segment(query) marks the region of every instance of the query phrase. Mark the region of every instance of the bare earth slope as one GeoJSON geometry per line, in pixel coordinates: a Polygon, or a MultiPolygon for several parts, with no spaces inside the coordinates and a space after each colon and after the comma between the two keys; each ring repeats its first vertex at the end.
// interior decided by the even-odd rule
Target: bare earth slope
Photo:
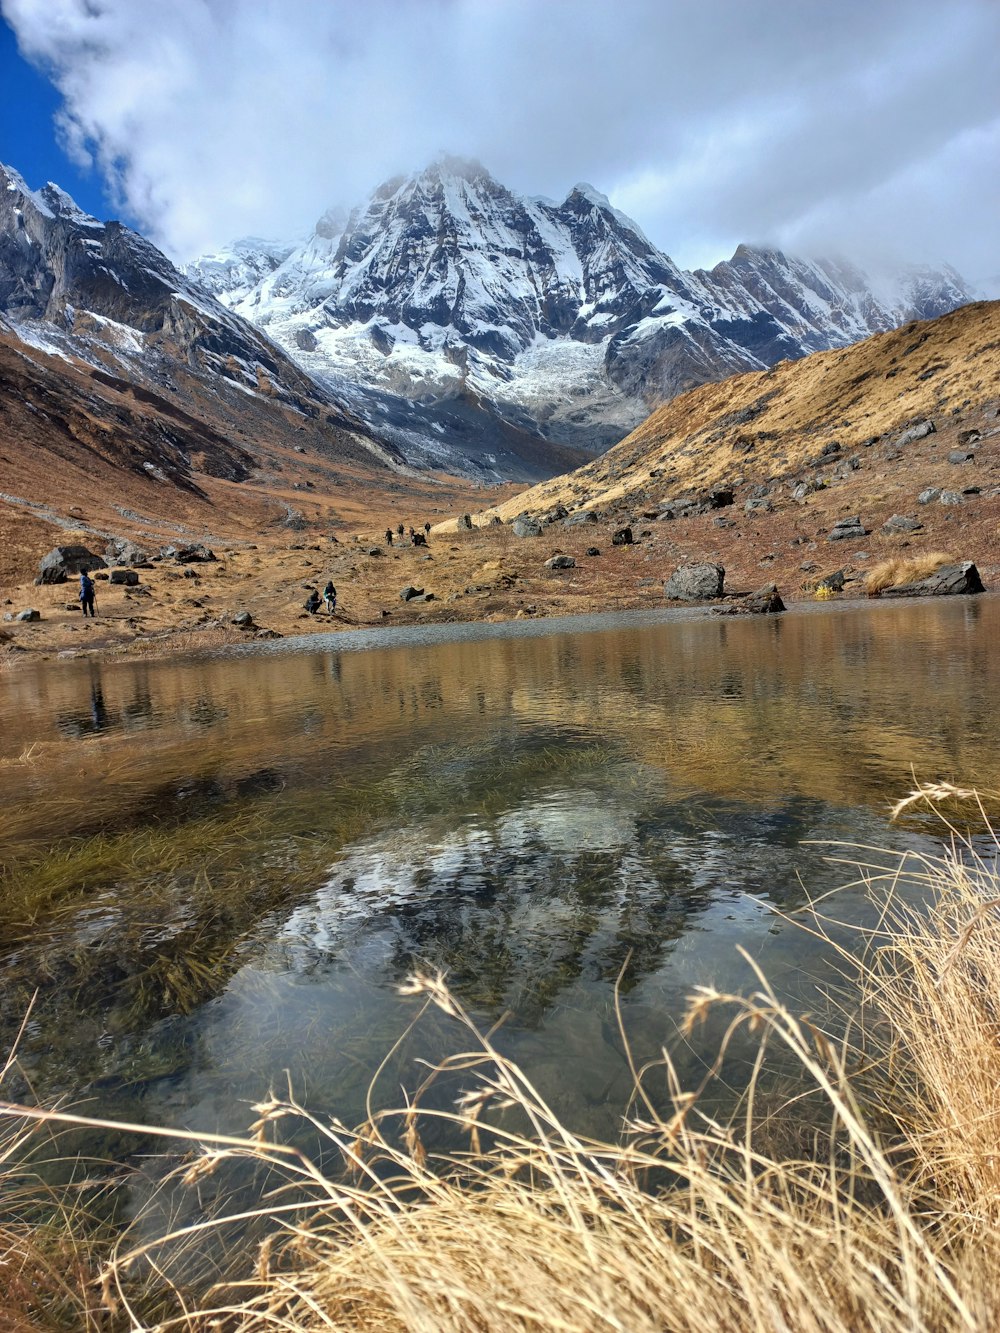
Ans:
{"type": "Polygon", "coordinates": [[[993,566],[998,560],[997,521],[1000,516],[1000,302],[972,304],[932,321],[914,323],[854,345],[699,387],[661,407],[616,447],[584,468],[535,487],[478,516],[480,524],[495,514],[508,521],[522,511],[544,516],[560,505],[571,511],[585,509],[638,526],[676,517],[667,530],[680,558],[718,559],[741,570],[745,582],[757,564],[791,596],[804,580],[800,567],[807,562],[828,569],[866,551],[869,560],[904,547],[943,546],[957,556],[993,566]],[[857,513],[870,536],[829,546],[823,539],[837,520],[857,513]],[[712,489],[733,491],[733,506],[684,518],[685,502],[704,501],[712,489]],[[920,531],[892,536],[879,530],[892,515],[910,516],[922,525],[920,531]],[[946,502],[919,503],[919,495],[935,488],[945,492],[946,502]],[[931,421],[933,432],[907,440],[909,428],[931,421]],[[816,542],[809,561],[802,560],[801,545],[816,542]]]}

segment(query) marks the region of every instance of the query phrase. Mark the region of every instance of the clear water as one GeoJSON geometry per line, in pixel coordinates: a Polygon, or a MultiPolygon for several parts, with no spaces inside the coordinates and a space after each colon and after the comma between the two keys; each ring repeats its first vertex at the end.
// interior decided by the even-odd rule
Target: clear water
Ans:
{"type": "MultiPolygon", "coordinates": [[[[1000,787],[994,704],[1000,689],[1000,603],[990,597],[915,604],[809,608],[761,620],[643,614],[552,625],[466,627],[407,636],[345,635],[320,646],[162,664],[57,662],[0,676],[0,1041],[6,1050],[36,995],[4,1097],[67,1100],[91,1112],[206,1130],[243,1131],[268,1086],[291,1084],[300,1101],[353,1122],[363,1114],[365,1089],[380,1062],[388,1101],[421,1078],[417,1058],[434,1059],[469,1042],[445,1017],[430,1017],[392,1053],[418,1005],[397,990],[414,968],[445,971],[453,991],[483,1028],[507,1015],[497,1042],[522,1063],[555,1108],[581,1131],[613,1135],[632,1085],[615,1014],[615,988],[638,1062],[669,1046],[693,1080],[711,1054],[717,1031],[680,1043],[675,1027],[694,985],[750,986],[745,950],[785,994],[808,1005],[837,972],[829,951],[794,925],[804,900],[849,882],[850,868],[831,862],[831,842],[923,851],[938,846],[940,829],[929,821],[890,826],[887,807],[918,777],[1000,787]]],[[[847,925],[871,920],[863,891],[848,887],[834,901],[847,925]]]]}

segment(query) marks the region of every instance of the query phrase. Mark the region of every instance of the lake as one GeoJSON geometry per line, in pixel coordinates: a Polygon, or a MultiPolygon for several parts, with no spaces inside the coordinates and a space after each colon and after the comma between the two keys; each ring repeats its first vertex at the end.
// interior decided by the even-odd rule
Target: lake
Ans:
{"type": "MultiPolygon", "coordinates": [[[[941,826],[918,817],[890,826],[887,809],[918,777],[1000,787],[994,706],[1000,691],[1000,600],[991,598],[802,607],[777,617],[725,618],[698,611],[341,636],[198,660],[142,662],[57,661],[0,675],[0,1042],[6,1052],[35,998],[3,1096],[22,1100],[63,1098],[92,1114],[240,1133],[269,1086],[291,1087],[303,1104],[356,1121],[376,1066],[391,1102],[421,1077],[417,1059],[434,1060],[468,1042],[443,1015],[428,1018],[397,1048],[418,1003],[397,990],[413,969],[438,970],[481,1028],[504,1019],[497,1040],[576,1129],[613,1136],[632,1086],[614,1000],[639,1062],[670,1046],[683,1073],[697,1079],[718,1032],[681,1043],[675,1028],[693,986],[745,987],[753,982],[742,948],[791,1000],[812,1006],[839,974],[830,948],[794,924],[805,901],[856,879],[837,844],[930,852],[941,845],[941,826]]],[[[874,918],[857,885],[831,900],[845,940],[874,918]]]]}

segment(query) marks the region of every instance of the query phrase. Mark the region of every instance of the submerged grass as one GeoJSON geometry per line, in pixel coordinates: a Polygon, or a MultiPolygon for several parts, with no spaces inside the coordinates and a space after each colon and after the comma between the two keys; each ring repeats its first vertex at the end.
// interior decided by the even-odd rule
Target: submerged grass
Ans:
{"type": "MultiPolygon", "coordinates": [[[[951,845],[940,858],[908,854],[894,871],[860,870],[884,910],[859,953],[841,952],[861,997],[837,1026],[790,1012],[757,969],[754,990],[743,996],[700,987],[691,998],[684,1031],[722,1013],[726,1021],[717,1060],[697,1086],[685,1087],[670,1053],[633,1072],[634,1094],[616,1142],[582,1138],[560,1120],[526,1076],[461,1009],[439,976],[414,977],[406,989],[455,1023],[461,1052],[432,1069],[401,1104],[380,1110],[381,1080],[373,1080],[366,1122],[357,1129],[307,1111],[290,1095],[268,1097],[245,1140],[178,1135],[199,1145],[178,1171],[194,1192],[216,1182],[230,1160],[249,1159],[271,1174],[259,1206],[220,1217],[205,1213],[152,1240],[142,1231],[126,1235],[95,1286],[82,1288],[77,1325],[55,1322],[59,1293],[44,1278],[14,1307],[13,1329],[353,1330],[407,1333],[723,1331],[988,1330],[1000,1324],[1000,844],[986,849],[952,829],[951,845]],[[752,1078],[725,1118],[712,1109],[727,1050],[748,1036],[757,1044],[752,1078]],[[325,1174],[287,1141],[292,1126],[306,1121],[343,1167],[325,1174]],[[772,1049],[795,1060],[802,1077],[777,1107],[766,1074],[772,1049]],[[918,910],[898,902],[894,878],[924,882],[928,902],[918,910]],[[213,1271],[205,1255],[221,1243],[227,1272],[213,1271]]],[[[941,787],[917,789],[901,806],[955,801],[962,793],[941,787]]],[[[0,1275],[17,1260],[20,1232],[0,1235],[0,1275]]],[[[0,1187],[4,1216],[17,1215],[9,1169],[0,1187]]],[[[806,928],[824,932],[826,904],[817,904],[806,928]]],[[[20,1134],[27,1123],[18,1107],[2,1107],[20,1134]]],[[[88,1269],[59,1268],[70,1287],[88,1269]]],[[[33,1111],[51,1126],[74,1116],[33,1111]]]]}

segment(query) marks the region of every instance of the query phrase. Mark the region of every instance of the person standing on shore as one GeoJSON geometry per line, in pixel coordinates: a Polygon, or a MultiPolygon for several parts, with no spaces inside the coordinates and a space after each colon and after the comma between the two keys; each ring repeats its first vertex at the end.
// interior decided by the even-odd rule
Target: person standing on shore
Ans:
{"type": "Polygon", "coordinates": [[[323,591],[323,597],[327,612],[332,615],[335,612],[337,603],[337,591],[331,579],[326,585],[323,591]]]}
{"type": "Polygon", "coordinates": [[[95,585],[87,569],[83,568],[80,572],[80,585],[79,596],[82,612],[85,619],[89,611],[91,618],[96,617],[95,602],[95,585]]]}

